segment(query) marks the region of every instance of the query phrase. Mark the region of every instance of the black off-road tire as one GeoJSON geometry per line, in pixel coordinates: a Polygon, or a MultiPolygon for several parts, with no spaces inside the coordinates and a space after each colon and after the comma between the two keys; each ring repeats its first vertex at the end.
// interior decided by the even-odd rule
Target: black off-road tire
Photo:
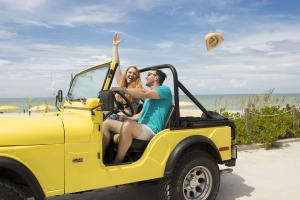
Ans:
{"type": "Polygon", "coordinates": [[[2,177],[0,177],[0,200],[25,200],[27,199],[25,194],[24,193],[16,184],[9,180],[2,177]]]}
{"type": "Polygon", "coordinates": [[[207,153],[203,151],[197,150],[191,150],[184,153],[178,160],[175,166],[172,176],[168,178],[163,178],[159,180],[159,192],[162,200],[214,200],[216,197],[219,189],[220,183],[220,177],[219,168],[215,160],[207,153]]]}

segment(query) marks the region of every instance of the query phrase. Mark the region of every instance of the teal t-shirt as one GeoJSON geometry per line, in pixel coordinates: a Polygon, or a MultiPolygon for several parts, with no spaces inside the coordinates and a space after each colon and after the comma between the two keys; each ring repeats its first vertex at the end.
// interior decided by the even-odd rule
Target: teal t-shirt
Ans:
{"type": "Polygon", "coordinates": [[[151,128],[153,132],[157,133],[161,131],[163,129],[164,123],[169,111],[172,104],[172,94],[170,88],[166,86],[160,86],[154,89],[158,92],[159,96],[160,94],[160,99],[145,99],[143,106],[143,111],[141,116],[139,120],[137,121],[141,124],[144,124],[151,128]]]}

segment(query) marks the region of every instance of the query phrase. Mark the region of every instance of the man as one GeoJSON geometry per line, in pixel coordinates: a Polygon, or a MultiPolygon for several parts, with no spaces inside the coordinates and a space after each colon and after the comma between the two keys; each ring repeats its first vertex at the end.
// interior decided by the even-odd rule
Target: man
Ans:
{"type": "Polygon", "coordinates": [[[117,154],[115,159],[114,164],[117,164],[122,162],[128,150],[131,145],[133,138],[141,140],[149,141],[159,132],[163,129],[164,122],[168,114],[170,108],[172,104],[172,94],[170,88],[162,85],[167,75],[162,71],[153,67],[146,77],[146,85],[151,89],[149,90],[133,88],[113,88],[113,91],[118,91],[130,95],[135,98],[141,99],[145,99],[143,106],[143,110],[139,113],[131,117],[128,117],[124,115],[121,116],[119,121],[112,120],[108,119],[104,122],[103,131],[104,132],[103,139],[103,152],[104,154],[112,136],[110,132],[119,133],[120,137],[117,154]]]}

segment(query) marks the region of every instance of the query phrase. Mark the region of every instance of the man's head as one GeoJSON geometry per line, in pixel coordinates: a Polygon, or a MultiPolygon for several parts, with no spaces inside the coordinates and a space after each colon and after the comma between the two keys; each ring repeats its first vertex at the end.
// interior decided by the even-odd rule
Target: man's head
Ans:
{"type": "Polygon", "coordinates": [[[148,72],[146,79],[147,81],[146,86],[150,87],[155,85],[159,86],[163,84],[164,81],[167,76],[164,72],[156,68],[152,68],[150,72],[148,72]]]}

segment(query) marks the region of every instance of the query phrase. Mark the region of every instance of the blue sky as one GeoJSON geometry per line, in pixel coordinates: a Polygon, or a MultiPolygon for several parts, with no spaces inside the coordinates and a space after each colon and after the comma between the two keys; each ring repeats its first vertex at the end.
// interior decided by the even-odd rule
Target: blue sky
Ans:
{"type": "Polygon", "coordinates": [[[284,1],[278,0],[175,0],[126,0],[122,1],[110,0],[93,1],[65,0],[0,0],[0,98],[26,97],[30,94],[35,97],[45,97],[50,95],[50,85],[52,92],[62,89],[65,95],[68,90],[70,74],[111,59],[112,55],[112,39],[114,33],[119,33],[122,39],[119,50],[122,70],[126,69],[128,65],[135,65],[140,68],[165,63],[171,64],[177,69],[180,81],[194,94],[261,94],[275,88],[274,93],[300,93],[300,77],[300,15],[299,2],[295,0],[284,1]],[[204,38],[207,33],[216,32],[223,34],[225,40],[219,47],[210,51],[206,51],[204,38]]]}

